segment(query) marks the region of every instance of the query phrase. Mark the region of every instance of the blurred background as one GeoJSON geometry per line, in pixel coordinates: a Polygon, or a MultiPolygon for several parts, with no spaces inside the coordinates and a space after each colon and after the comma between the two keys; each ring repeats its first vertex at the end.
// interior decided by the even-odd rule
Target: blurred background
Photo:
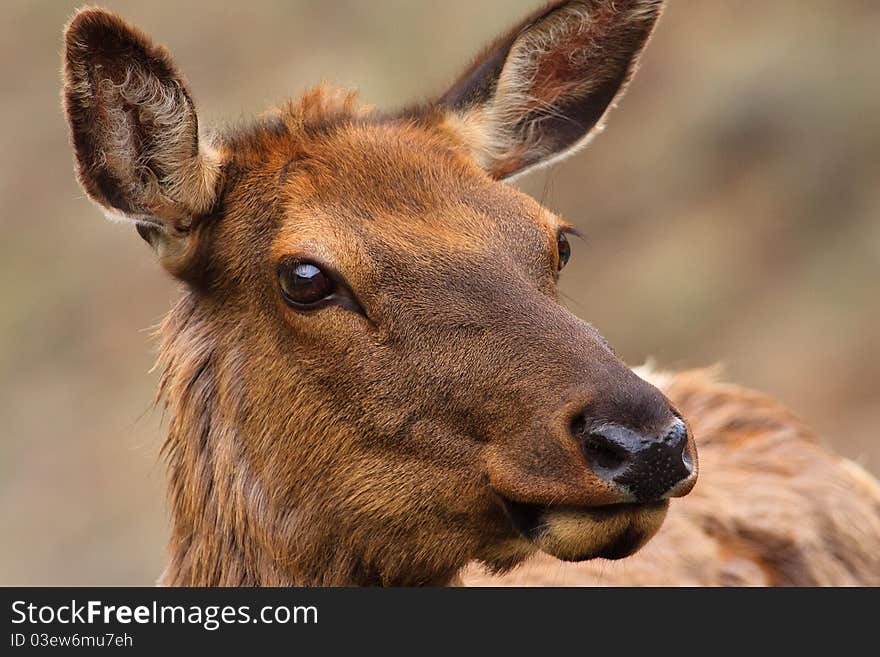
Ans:
{"type": "MultiPolygon", "coordinates": [[[[828,444],[880,475],[880,282],[880,79],[877,68],[880,3],[870,0],[676,1],[668,8],[626,99],[588,151],[516,183],[573,222],[584,232],[561,284],[571,309],[596,325],[628,362],[637,364],[652,356],[663,368],[725,364],[725,378],[763,390],[783,400],[818,430],[828,444]]],[[[130,226],[108,223],[77,187],[59,95],[61,28],[79,3],[6,0],[0,31],[0,237],[0,584],[152,584],[163,568],[166,532],[163,469],[157,457],[163,434],[161,414],[151,406],[159,373],[151,371],[156,348],[149,332],[177,296],[176,284],[154,263],[150,250],[130,226]]],[[[322,80],[361,89],[363,100],[390,108],[440,91],[484,44],[537,5],[537,0],[327,0],[203,2],[105,2],[169,47],[189,80],[205,125],[221,125],[264,109],[322,80]]]]}

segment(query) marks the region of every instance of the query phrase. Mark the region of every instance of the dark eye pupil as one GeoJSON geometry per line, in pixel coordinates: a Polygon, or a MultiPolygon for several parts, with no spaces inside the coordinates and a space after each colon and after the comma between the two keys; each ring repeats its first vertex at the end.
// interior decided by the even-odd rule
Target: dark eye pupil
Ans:
{"type": "Polygon", "coordinates": [[[560,234],[557,239],[558,255],[558,270],[561,271],[565,266],[569,260],[571,252],[570,244],[565,234],[560,234]]]}
{"type": "Polygon", "coordinates": [[[281,267],[279,274],[279,280],[282,291],[287,300],[296,304],[313,304],[330,295],[332,291],[332,284],[330,279],[315,265],[308,263],[299,263],[281,267]]]}

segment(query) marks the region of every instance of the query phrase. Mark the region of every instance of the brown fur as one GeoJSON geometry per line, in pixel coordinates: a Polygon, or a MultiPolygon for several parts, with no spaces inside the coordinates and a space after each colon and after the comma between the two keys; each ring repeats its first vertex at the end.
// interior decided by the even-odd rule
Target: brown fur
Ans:
{"type": "MultiPolygon", "coordinates": [[[[66,31],[65,102],[82,187],[107,211],[133,221],[167,270],[187,285],[161,329],[161,397],[168,411],[167,459],[172,520],[170,563],[161,581],[168,585],[443,584],[474,559],[501,573],[540,549],[582,560],[625,543],[629,553],[651,537],[663,521],[668,497],[685,495],[695,483],[696,452],[690,431],[685,449],[694,471],[657,499],[643,500],[598,476],[583,451],[574,421],[624,426],[641,434],[661,436],[679,413],[678,402],[708,436],[713,416],[671,387],[668,398],[621,363],[594,329],[557,303],[558,235],[569,228],[565,221],[498,181],[563,155],[589,137],[628,82],[661,8],[655,0],[554,2],[501,38],[437,103],[385,116],[360,109],[352,95],[318,88],[237,131],[209,136],[200,131],[192,98],[165,50],[109,12],[87,8],[76,15],[66,31]],[[317,263],[337,280],[336,295],[319,309],[300,310],[283,301],[277,274],[291,258],[317,263]],[[510,501],[536,508],[540,514],[535,537],[516,531],[506,513],[510,501]]],[[[726,556],[763,544],[765,534],[729,528],[718,514],[726,556]]],[[[761,551],[762,569],[782,568],[761,551]]],[[[838,551],[849,554],[849,538],[840,533],[838,551]]],[[[744,455],[764,438],[743,442],[744,455]]],[[[814,451],[793,449],[807,461],[814,451]]]]}

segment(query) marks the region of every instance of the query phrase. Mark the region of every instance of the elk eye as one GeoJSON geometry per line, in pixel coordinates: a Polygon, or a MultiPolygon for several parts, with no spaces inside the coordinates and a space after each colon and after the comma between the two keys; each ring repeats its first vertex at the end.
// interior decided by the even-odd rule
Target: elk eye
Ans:
{"type": "Polygon", "coordinates": [[[560,271],[565,267],[569,260],[571,252],[570,244],[565,234],[564,233],[560,233],[557,238],[558,258],[558,265],[557,270],[560,271]]]}
{"type": "Polygon", "coordinates": [[[317,266],[308,262],[292,261],[280,265],[278,269],[279,282],[283,296],[291,304],[295,306],[309,306],[317,303],[331,295],[335,289],[332,279],[328,276],[317,266]]]}

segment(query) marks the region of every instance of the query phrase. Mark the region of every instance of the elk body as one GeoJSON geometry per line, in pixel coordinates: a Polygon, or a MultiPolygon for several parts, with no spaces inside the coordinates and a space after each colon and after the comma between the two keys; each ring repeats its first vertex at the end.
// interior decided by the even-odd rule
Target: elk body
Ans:
{"type": "Polygon", "coordinates": [[[110,12],[92,8],[79,11],[65,30],[64,97],[80,183],[108,214],[132,222],[164,268],[184,284],[184,294],[161,327],[162,395],[170,422],[164,452],[169,467],[170,562],[161,582],[170,585],[447,584],[471,561],[505,573],[538,551],[581,564],[576,576],[588,582],[596,558],[621,559],[637,551],[661,528],[672,498],[688,494],[698,478],[694,426],[704,457],[706,482],[674,506],[662,534],[631,563],[656,574],[649,559],[687,583],[732,582],[730,562],[767,575],[762,583],[875,583],[880,569],[880,494],[870,476],[816,446],[789,414],[763,398],[694,377],[670,379],[658,389],[623,364],[600,335],[557,303],[556,281],[568,258],[567,223],[502,181],[570,153],[588,140],[625,89],[662,7],[658,0],[583,0],[548,4],[490,46],[450,88],[433,102],[386,115],[362,111],[353,96],[319,88],[236,131],[209,135],[200,128],[192,96],[166,50],[110,12]]]}

